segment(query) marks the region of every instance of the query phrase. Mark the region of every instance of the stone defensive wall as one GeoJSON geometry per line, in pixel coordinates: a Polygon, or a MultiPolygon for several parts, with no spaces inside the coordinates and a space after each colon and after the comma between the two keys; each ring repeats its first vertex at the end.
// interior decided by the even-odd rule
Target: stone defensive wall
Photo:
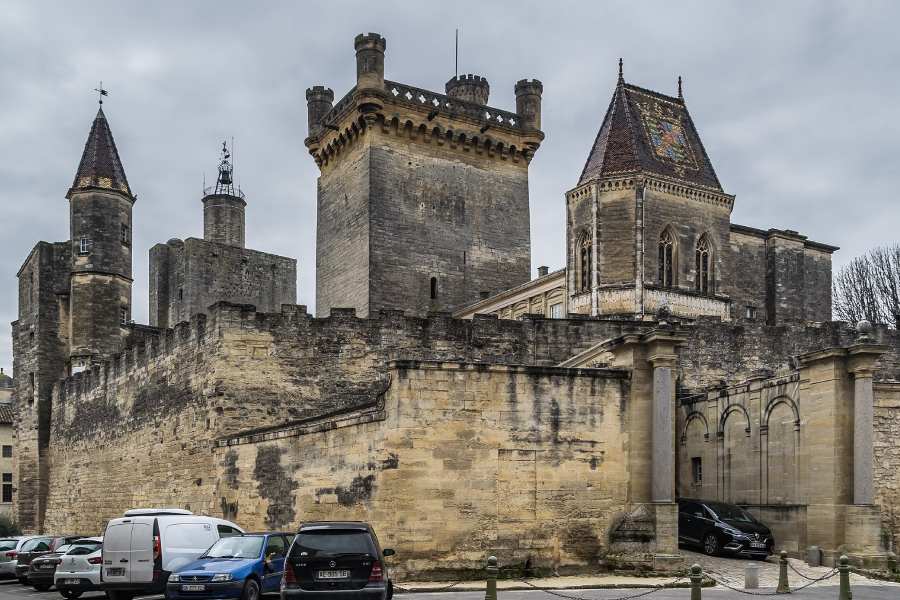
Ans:
{"type": "Polygon", "coordinates": [[[628,371],[395,360],[389,364],[389,383],[383,396],[366,408],[286,427],[224,437],[216,442],[215,457],[225,470],[216,492],[228,512],[240,521],[273,527],[308,519],[359,519],[374,523],[384,544],[398,550],[393,566],[398,576],[454,577],[481,568],[485,556],[494,552],[507,565],[530,563],[536,569],[576,570],[612,558],[611,530],[629,507],[628,434],[623,412],[629,397],[628,371]]]}
{"type": "MultiPolygon", "coordinates": [[[[719,318],[701,317],[691,322],[685,329],[687,341],[679,351],[679,395],[689,395],[712,386],[741,382],[749,378],[771,375],[780,369],[796,367],[795,357],[808,352],[851,345],[857,336],[855,327],[845,322],[789,322],[775,326],[753,321],[723,322],[719,318]]],[[[879,359],[875,375],[875,381],[900,381],[900,336],[897,331],[879,325],[873,333],[876,341],[887,346],[889,350],[879,359]]]]}
{"type": "Polygon", "coordinates": [[[312,518],[367,518],[379,528],[383,542],[402,549],[396,568],[420,573],[436,569],[437,559],[450,570],[481,568],[486,551],[497,551],[512,559],[562,567],[585,564],[608,552],[603,541],[618,511],[627,510],[626,461],[627,437],[621,416],[628,394],[628,371],[561,369],[552,366],[593,343],[645,325],[628,321],[475,318],[464,322],[439,313],[425,319],[384,311],[375,318],[359,319],[349,310],[334,309],[329,318],[312,318],[302,306],[284,305],[280,313],[258,313],[250,306],[221,303],[173,329],[134,328],[131,347],[113,360],[63,380],[54,390],[44,530],[99,533],[106,521],[135,506],[175,506],[231,518],[248,529],[289,528],[312,518]]]}
{"type": "MultiPolygon", "coordinates": [[[[284,305],[279,313],[258,313],[252,306],[221,303],[171,330],[133,327],[129,348],[118,357],[60,382],[54,389],[44,530],[99,534],[106,520],[136,506],[174,506],[230,518],[248,529],[291,528],[306,519],[355,518],[373,521],[385,543],[400,550],[393,565],[400,576],[451,574],[481,567],[486,552],[497,553],[507,565],[529,561],[536,567],[573,570],[598,562],[635,564],[653,553],[662,517],[653,518],[654,505],[633,502],[648,473],[646,415],[633,408],[649,401],[629,370],[602,368],[561,368],[554,366],[595,346],[597,342],[647,330],[653,323],[613,319],[548,319],[528,316],[516,321],[479,316],[461,321],[440,312],[421,319],[390,310],[363,320],[347,309],[333,309],[329,318],[313,318],[302,306],[284,305]]],[[[702,320],[681,326],[687,340],[679,351],[681,395],[722,380],[740,381],[761,369],[778,369],[799,352],[852,340],[852,330],[839,324],[805,328],[800,341],[788,344],[794,330],[702,320]]],[[[876,427],[885,433],[900,428],[892,403],[900,406],[899,385],[881,380],[876,391],[876,427]]],[[[876,456],[900,464],[893,438],[876,436],[876,456]]],[[[892,333],[877,332],[895,341],[881,361],[896,368],[897,346],[892,333]]],[[[675,437],[682,435],[684,420],[680,411],[675,437]]]]}

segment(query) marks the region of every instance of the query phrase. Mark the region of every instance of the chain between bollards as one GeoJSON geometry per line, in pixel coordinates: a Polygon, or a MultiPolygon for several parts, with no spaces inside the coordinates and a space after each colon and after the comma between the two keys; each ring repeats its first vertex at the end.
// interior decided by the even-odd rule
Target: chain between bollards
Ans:
{"type": "Polygon", "coordinates": [[[839,565],[838,569],[839,573],[839,593],[838,600],[852,600],[852,592],[850,588],[849,575],[850,570],[848,557],[846,555],[842,555],[839,560],[839,565]]]}
{"type": "Polygon", "coordinates": [[[497,558],[491,555],[488,559],[486,570],[486,581],[485,600],[497,600],[497,578],[499,570],[497,558]]]}
{"type": "Polygon", "coordinates": [[[690,600],[701,600],[701,593],[703,577],[702,567],[696,563],[691,566],[690,573],[690,585],[691,591],[690,600]]]}
{"type": "Polygon", "coordinates": [[[788,580],[788,568],[787,551],[782,550],[780,554],[779,567],[779,578],[776,593],[783,594],[789,594],[791,591],[788,580]]]}

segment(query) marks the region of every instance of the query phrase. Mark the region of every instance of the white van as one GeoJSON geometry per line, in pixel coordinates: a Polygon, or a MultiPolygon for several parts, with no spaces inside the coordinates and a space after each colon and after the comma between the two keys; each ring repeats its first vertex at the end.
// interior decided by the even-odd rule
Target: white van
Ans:
{"type": "Polygon", "coordinates": [[[178,509],[136,509],[125,512],[124,517],[110,520],[105,531],[102,555],[102,586],[110,600],[130,600],[136,595],[163,593],[170,573],[193,561],[221,537],[243,534],[243,530],[234,523],[214,517],[193,515],[190,511],[178,509]]]}

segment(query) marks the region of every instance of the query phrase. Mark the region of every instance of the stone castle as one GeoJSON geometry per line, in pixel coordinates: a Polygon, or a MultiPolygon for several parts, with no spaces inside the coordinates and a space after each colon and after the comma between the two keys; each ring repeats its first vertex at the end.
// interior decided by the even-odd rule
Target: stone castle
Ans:
{"type": "Polygon", "coordinates": [[[475,75],[453,77],[442,94],[385,79],[386,40],[372,33],[355,38],[357,85],[336,102],[326,86],[308,88],[308,149],[318,167],[316,317],[296,302],[296,261],[244,248],[245,195],[234,187],[228,152],[224,148],[217,180],[203,197],[204,239],[174,239],[151,248],[150,325],[131,323],[131,236],[133,195],[103,110],[95,119],[70,192],[71,240],[37,244],[19,271],[19,317],[13,326],[18,422],[17,517],[24,530],[96,532],[106,520],[134,506],[177,506],[230,518],[249,528],[288,528],[309,519],[366,519],[399,554],[392,565],[401,576],[437,576],[480,568],[488,552],[505,562],[566,571],[617,565],[662,570],[679,566],[677,497],[722,499],[749,507],[772,527],[779,547],[798,554],[816,544],[830,563],[843,551],[860,564],[879,566],[900,538],[900,338],[895,330],[831,322],[831,254],[838,249],[788,230],[761,230],[730,223],[735,197],[723,191],[680,91],[672,97],[626,83],[621,73],[580,178],[567,196],[567,267],[531,280],[528,169],[541,141],[541,82],[524,78],[515,84],[515,113],[489,107],[489,82],[475,75]]]}

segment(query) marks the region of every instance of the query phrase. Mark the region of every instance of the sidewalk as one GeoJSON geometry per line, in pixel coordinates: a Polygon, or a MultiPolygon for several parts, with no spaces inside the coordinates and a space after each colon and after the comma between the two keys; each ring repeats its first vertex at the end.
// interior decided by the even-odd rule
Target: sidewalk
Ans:
{"type": "MultiPolygon", "coordinates": [[[[517,579],[497,579],[497,591],[529,590],[536,588],[559,590],[594,589],[616,589],[649,588],[670,584],[675,577],[641,577],[606,574],[593,576],[565,576],[528,579],[529,585],[517,579]]],[[[485,580],[462,582],[447,589],[452,582],[411,582],[395,583],[396,593],[422,593],[442,591],[485,591],[485,580]]],[[[686,578],[677,582],[673,587],[689,587],[689,582],[686,578]]]]}

